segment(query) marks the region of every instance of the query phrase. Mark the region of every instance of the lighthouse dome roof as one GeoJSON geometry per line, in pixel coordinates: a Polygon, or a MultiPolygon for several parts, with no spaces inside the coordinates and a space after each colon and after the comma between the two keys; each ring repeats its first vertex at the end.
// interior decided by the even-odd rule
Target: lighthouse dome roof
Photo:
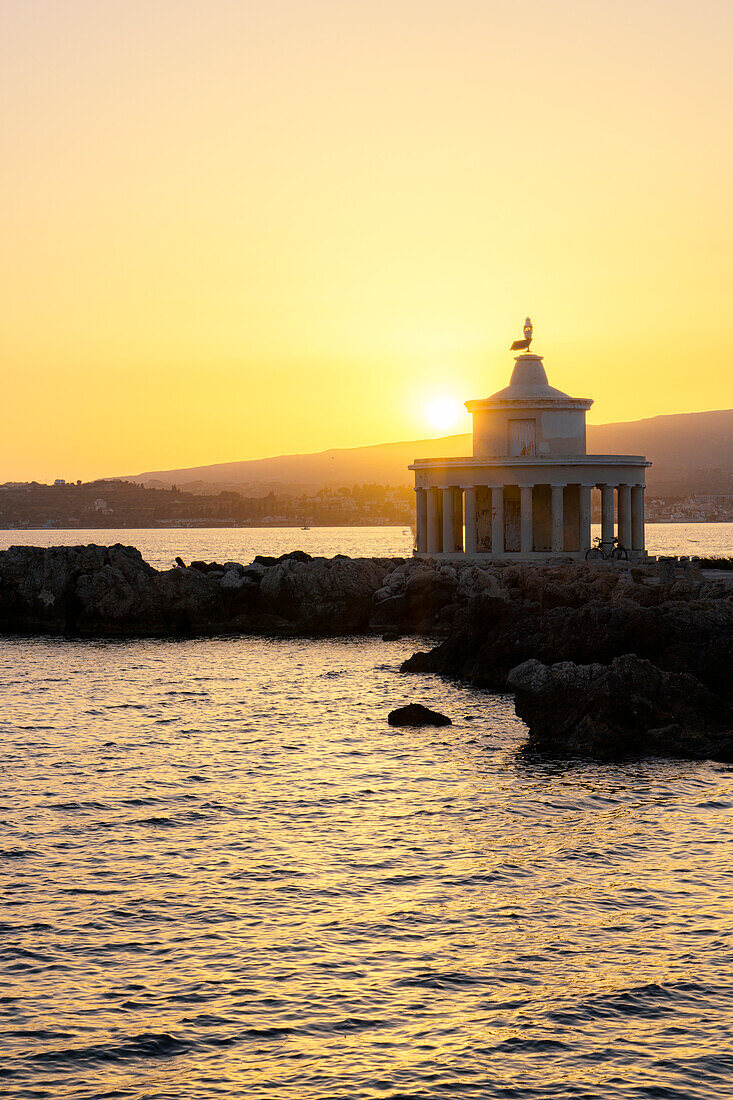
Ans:
{"type": "Polygon", "coordinates": [[[488,400],[518,400],[539,399],[548,400],[556,399],[565,401],[569,400],[569,395],[549,385],[542,357],[533,353],[526,353],[516,357],[514,367],[509,385],[491,396],[488,400]]]}

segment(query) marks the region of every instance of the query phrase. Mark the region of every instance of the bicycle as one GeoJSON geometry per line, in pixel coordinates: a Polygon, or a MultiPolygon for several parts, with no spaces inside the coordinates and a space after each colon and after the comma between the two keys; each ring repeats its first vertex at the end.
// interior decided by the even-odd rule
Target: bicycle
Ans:
{"type": "Polygon", "coordinates": [[[611,544],[611,549],[606,549],[609,543],[604,543],[600,536],[595,538],[595,545],[586,551],[585,559],[589,561],[612,560],[628,560],[628,553],[625,547],[619,544],[618,538],[614,537],[610,540],[611,544]]]}

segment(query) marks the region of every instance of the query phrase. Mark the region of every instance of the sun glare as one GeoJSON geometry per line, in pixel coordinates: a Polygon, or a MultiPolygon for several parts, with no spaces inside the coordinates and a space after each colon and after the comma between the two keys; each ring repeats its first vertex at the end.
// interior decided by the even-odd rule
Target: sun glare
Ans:
{"type": "Polygon", "coordinates": [[[427,418],[432,427],[442,430],[448,430],[456,425],[462,412],[462,407],[458,401],[449,397],[439,397],[429,403],[426,410],[427,418]]]}

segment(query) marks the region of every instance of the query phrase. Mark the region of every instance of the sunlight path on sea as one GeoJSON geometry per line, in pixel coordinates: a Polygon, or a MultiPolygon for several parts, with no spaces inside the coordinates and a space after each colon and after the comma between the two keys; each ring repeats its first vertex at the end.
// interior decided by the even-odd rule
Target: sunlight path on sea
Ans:
{"type": "Polygon", "coordinates": [[[733,769],[720,765],[658,760],[615,765],[531,760],[517,754],[525,733],[509,699],[431,677],[405,677],[397,669],[416,641],[228,639],[104,642],[3,638],[1,738],[4,763],[1,870],[5,902],[0,944],[1,1095],[57,1100],[270,1097],[286,1100],[358,1097],[703,1097],[732,1095],[733,769]],[[385,723],[388,709],[416,699],[453,717],[448,729],[394,730],[385,723]]]}

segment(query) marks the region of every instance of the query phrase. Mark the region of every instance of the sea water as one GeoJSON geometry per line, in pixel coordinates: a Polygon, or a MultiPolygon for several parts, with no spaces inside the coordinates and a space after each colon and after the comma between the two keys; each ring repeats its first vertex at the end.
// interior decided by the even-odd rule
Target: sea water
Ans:
{"type": "MultiPolygon", "coordinates": [[[[19,1100],[159,1100],[381,1098],[688,1098],[733,1096],[733,770],[724,764],[656,760],[615,764],[526,758],[520,751],[526,732],[509,698],[432,676],[405,676],[398,666],[423,640],[335,639],[319,641],[236,638],[109,642],[3,637],[1,687],[0,875],[4,894],[0,930],[0,1095],[19,1100]],[[412,700],[427,703],[453,718],[451,727],[397,730],[386,724],[388,710],[412,700]]],[[[189,556],[243,559],[232,541],[250,533],[227,530],[214,545],[188,543],[189,556]]],[[[140,546],[149,558],[181,548],[172,541],[140,546]]],[[[142,542],[120,531],[99,541],[142,542]]]]}
{"type": "MultiPolygon", "coordinates": [[[[368,527],[316,527],[301,529],[291,527],[237,528],[95,529],[65,529],[0,530],[0,551],[16,544],[41,546],[121,543],[138,547],[146,560],[159,569],[171,568],[176,556],[181,556],[187,564],[196,559],[248,562],[257,554],[278,555],[300,548],[316,556],[332,556],[339,553],[351,556],[411,556],[415,536],[409,527],[393,526],[368,527]]],[[[656,555],[726,556],[733,554],[733,523],[657,523],[646,525],[646,543],[649,554],[656,555]]],[[[592,525],[592,536],[600,535],[600,525],[592,525]]]]}

